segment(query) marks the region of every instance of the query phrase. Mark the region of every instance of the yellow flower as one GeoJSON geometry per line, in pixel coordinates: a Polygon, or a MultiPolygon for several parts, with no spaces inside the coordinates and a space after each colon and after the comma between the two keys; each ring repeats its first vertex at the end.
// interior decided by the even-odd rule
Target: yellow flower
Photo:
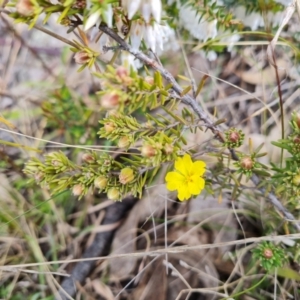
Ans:
{"type": "Polygon", "coordinates": [[[190,155],[186,154],[181,158],[180,156],[175,162],[175,172],[168,172],[165,178],[167,185],[167,189],[171,191],[178,190],[178,199],[181,201],[187,200],[193,195],[199,195],[205,184],[205,180],[201,176],[204,174],[206,165],[204,161],[200,161],[192,162],[190,155]]]}

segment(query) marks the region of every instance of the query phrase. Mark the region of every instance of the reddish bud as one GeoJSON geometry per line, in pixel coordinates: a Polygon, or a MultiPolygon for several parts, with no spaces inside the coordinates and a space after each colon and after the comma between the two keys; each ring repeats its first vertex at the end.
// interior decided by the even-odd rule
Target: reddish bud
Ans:
{"type": "Polygon", "coordinates": [[[117,76],[121,78],[121,79],[125,77],[129,76],[128,70],[124,67],[123,66],[119,66],[116,71],[117,76]]]}
{"type": "Polygon", "coordinates": [[[254,164],[253,160],[249,157],[245,157],[241,159],[241,164],[242,168],[246,169],[247,170],[251,170],[253,168],[254,164]]]}
{"type": "Polygon", "coordinates": [[[77,52],[74,56],[74,59],[77,64],[85,64],[89,62],[91,58],[91,57],[88,53],[84,51],[79,51],[81,52],[77,52]]]}
{"type": "Polygon", "coordinates": [[[103,95],[101,99],[101,104],[103,108],[109,109],[114,108],[119,104],[120,96],[115,93],[110,93],[103,95]]]}
{"type": "Polygon", "coordinates": [[[153,146],[149,145],[145,145],[141,148],[141,152],[142,156],[147,157],[152,157],[156,155],[156,150],[153,146]]]}
{"type": "Polygon", "coordinates": [[[145,81],[151,85],[155,84],[154,83],[154,78],[150,76],[146,76],[144,79],[145,81]]]}
{"type": "Polygon", "coordinates": [[[264,249],[264,250],[263,254],[265,258],[269,259],[273,257],[273,253],[271,249],[268,248],[264,249]]]}
{"type": "Polygon", "coordinates": [[[77,184],[73,186],[72,192],[74,196],[80,196],[82,193],[84,189],[83,185],[79,184],[77,184]]]}
{"type": "Polygon", "coordinates": [[[293,140],[293,143],[296,144],[300,144],[300,136],[296,136],[293,140]]]}
{"type": "Polygon", "coordinates": [[[93,156],[89,153],[84,153],[82,156],[82,160],[87,163],[93,163],[95,160],[93,156]]]}
{"type": "Polygon", "coordinates": [[[25,16],[29,17],[30,16],[34,14],[34,7],[30,0],[19,0],[16,6],[16,9],[19,14],[25,16]]]}
{"type": "Polygon", "coordinates": [[[239,141],[240,137],[239,133],[235,131],[234,131],[230,133],[228,138],[230,142],[235,143],[237,143],[239,141]]]}

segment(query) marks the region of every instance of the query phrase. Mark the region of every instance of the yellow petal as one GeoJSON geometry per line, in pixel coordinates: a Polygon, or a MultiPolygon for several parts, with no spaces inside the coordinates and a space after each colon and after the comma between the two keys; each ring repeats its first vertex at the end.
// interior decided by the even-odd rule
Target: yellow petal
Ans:
{"type": "Polygon", "coordinates": [[[188,182],[188,188],[189,192],[193,195],[199,195],[204,187],[205,183],[204,179],[200,177],[193,177],[193,181],[188,182]]]}
{"type": "Polygon", "coordinates": [[[181,201],[187,200],[191,197],[191,193],[189,191],[187,186],[181,186],[178,190],[178,199],[181,201]]]}
{"type": "Polygon", "coordinates": [[[167,183],[167,189],[171,191],[177,190],[179,186],[181,186],[184,181],[184,177],[180,174],[177,172],[168,172],[165,178],[165,179],[167,183]]]}
{"type": "Polygon", "coordinates": [[[203,175],[205,171],[206,163],[202,161],[197,161],[195,162],[194,162],[192,167],[191,169],[191,173],[196,175],[201,176],[203,175]]]}
{"type": "Polygon", "coordinates": [[[175,169],[181,173],[185,176],[188,176],[193,164],[191,159],[190,155],[186,154],[181,159],[179,156],[175,162],[175,169]]]}

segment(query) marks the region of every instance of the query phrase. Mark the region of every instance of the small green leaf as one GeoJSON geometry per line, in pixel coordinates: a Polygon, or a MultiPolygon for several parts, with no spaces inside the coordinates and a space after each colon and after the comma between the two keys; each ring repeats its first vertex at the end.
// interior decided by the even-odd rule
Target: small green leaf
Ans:
{"type": "Polygon", "coordinates": [[[294,270],[289,268],[278,268],[277,271],[278,276],[288,279],[290,279],[300,281],[300,274],[294,270]]]}

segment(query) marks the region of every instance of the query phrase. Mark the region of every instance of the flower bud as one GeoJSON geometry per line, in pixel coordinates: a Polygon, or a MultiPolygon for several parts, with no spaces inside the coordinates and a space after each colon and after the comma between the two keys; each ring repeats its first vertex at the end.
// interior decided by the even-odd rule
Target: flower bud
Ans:
{"type": "Polygon", "coordinates": [[[91,57],[90,54],[84,51],[79,51],[81,52],[77,52],[74,56],[74,59],[77,64],[86,64],[90,61],[91,57]]]}
{"type": "Polygon", "coordinates": [[[239,133],[235,131],[234,131],[230,133],[228,138],[230,142],[235,143],[237,143],[239,141],[240,137],[239,133]]]}
{"type": "Polygon", "coordinates": [[[226,135],[225,142],[225,146],[231,148],[236,148],[241,146],[244,140],[244,135],[242,131],[235,128],[231,128],[225,132],[225,137],[226,135]]]}
{"type": "Polygon", "coordinates": [[[107,94],[106,94],[102,96],[101,100],[101,104],[103,108],[109,109],[114,108],[119,105],[120,96],[117,94],[112,92],[107,94]]]}
{"type": "Polygon", "coordinates": [[[125,184],[126,184],[133,181],[134,179],[134,172],[131,168],[127,167],[125,168],[123,168],[120,173],[119,178],[120,183],[125,184]]]}
{"type": "Polygon", "coordinates": [[[44,173],[42,172],[37,172],[34,176],[34,177],[37,183],[38,181],[38,183],[41,182],[44,178],[44,173]]]}
{"type": "Polygon", "coordinates": [[[103,176],[101,176],[97,177],[94,181],[94,184],[96,188],[100,189],[104,189],[107,186],[108,180],[107,178],[103,176]]]}
{"type": "Polygon", "coordinates": [[[121,78],[121,79],[125,77],[129,76],[128,70],[124,67],[123,66],[119,66],[116,71],[117,76],[121,78]]]}
{"type": "Polygon", "coordinates": [[[141,152],[142,156],[150,158],[151,157],[155,156],[156,154],[156,150],[153,146],[146,144],[147,145],[143,145],[142,149],[141,147],[141,152]]]}
{"type": "Polygon", "coordinates": [[[300,174],[298,174],[294,176],[292,180],[293,184],[297,186],[299,186],[300,184],[300,174]]]}
{"type": "Polygon", "coordinates": [[[171,144],[166,144],[164,148],[164,152],[168,155],[172,154],[174,150],[174,146],[171,144]]]}
{"type": "Polygon", "coordinates": [[[247,170],[251,170],[252,169],[254,165],[254,161],[249,157],[245,157],[241,159],[241,167],[247,170]]]}
{"type": "Polygon", "coordinates": [[[110,188],[107,193],[108,200],[109,199],[115,201],[120,199],[120,193],[118,189],[116,188],[110,188]]]}
{"type": "Polygon", "coordinates": [[[118,67],[116,72],[117,76],[121,79],[122,83],[123,83],[127,86],[131,84],[133,80],[129,75],[129,73],[127,69],[125,67],[121,66],[119,67],[118,67]]]}
{"type": "Polygon", "coordinates": [[[73,186],[72,192],[74,196],[80,196],[82,193],[84,189],[83,185],[81,184],[77,184],[73,186]]]}
{"type": "Polygon", "coordinates": [[[121,148],[127,148],[130,144],[130,138],[126,136],[124,136],[120,138],[118,142],[118,147],[121,148]]]}
{"type": "Polygon", "coordinates": [[[29,0],[19,0],[17,4],[16,5],[16,9],[19,14],[24,16],[28,17],[34,14],[34,7],[31,1],[29,0]]]}
{"type": "Polygon", "coordinates": [[[265,250],[264,248],[263,255],[264,257],[268,259],[272,258],[273,256],[273,252],[270,248],[266,248],[265,250]]]}
{"type": "Polygon", "coordinates": [[[93,163],[95,160],[93,156],[89,153],[84,153],[82,156],[82,160],[87,163],[93,163]]]}
{"type": "Polygon", "coordinates": [[[115,130],[116,127],[114,123],[112,122],[108,122],[104,124],[104,128],[106,133],[110,133],[115,130]]]}
{"type": "Polygon", "coordinates": [[[64,164],[60,161],[55,159],[54,158],[51,162],[54,168],[55,167],[62,167],[63,165],[64,164]]]}
{"type": "Polygon", "coordinates": [[[151,85],[155,84],[154,83],[154,78],[150,76],[146,76],[144,79],[145,81],[151,85]]]}
{"type": "Polygon", "coordinates": [[[293,143],[298,145],[299,143],[300,145],[300,136],[298,135],[293,139],[293,143]]]}

